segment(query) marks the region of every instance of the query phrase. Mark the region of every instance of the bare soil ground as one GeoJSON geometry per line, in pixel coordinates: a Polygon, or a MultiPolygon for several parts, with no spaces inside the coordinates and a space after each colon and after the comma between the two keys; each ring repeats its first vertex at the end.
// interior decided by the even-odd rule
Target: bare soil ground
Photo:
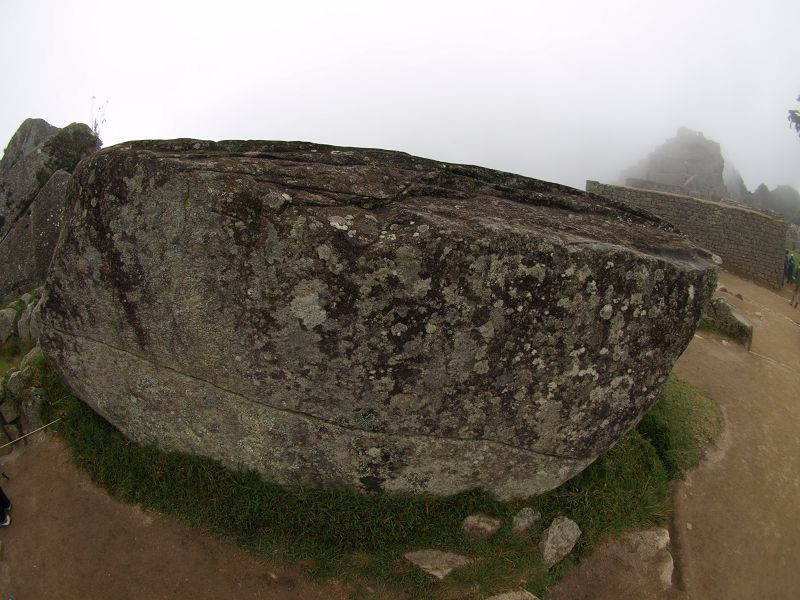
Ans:
{"type": "Polygon", "coordinates": [[[771,291],[723,272],[720,282],[729,291],[717,293],[754,324],[754,338],[751,351],[717,336],[699,333],[675,366],[677,376],[705,390],[721,406],[727,426],[721,440],[701,464],[674,490],[673,551],[678,569],[675,582],[683,589],[662,590],[656,574],[621,569],[613,553],[597,552],[569,574],[563,582],[546,596],[547,600],[685,598],[702,600],[775,599],[800,598],[800,310],[789,307],[789,290],[771,291]]]}
{"type": "Polygon", "coordinates": [[[11,526],[0,530],[4,566],[0,568],[0,599],[13,594],[16,600],[190,600],[257,599],[294,600],[347,598],[346,590],[335,581],[324,586],[312,583],[296,572],[265,563],[257,557],[159,514],[118,502],[91,483],[87,475],[72,464],[65,443],[56,435],[48,435],[45,439],[3,458],[0,467],[11,479],[2,486],[13,503],[11,526]]]}
{"type": "MultiPolygon", "coordinates": [[[[775,293],[724,273],[721,280],[730,292],[721,294],[755,324],[752,352],[724,339],[702,333],[695,338],[676,366],[678,376],[703,389],[723,407],[727,429],[717,449],[675,490],[674,549],[678,570],[676,580],[685,590],[663,590],[647,567],[632,569],[613,550],[596,552],[547,595],[547,600],[679,598],[716,599],[797,598],[800,587],[800,311],[788,306],[788,291],[775,293]]],[[[4,561],[0,565],[0,598],[13,594],[16,599],[147,600],[296,599],[347,598],[348,590],[336,580],[322,586],[309,581],[298,570],[267,564],[257,557],[165,517],[113,500],[71,464],[65,444],[56,436],[51,435],[0,460],[0,469],[11,478],[2,485],[14,504],[11,526],[0,530],[4,561]]]]}

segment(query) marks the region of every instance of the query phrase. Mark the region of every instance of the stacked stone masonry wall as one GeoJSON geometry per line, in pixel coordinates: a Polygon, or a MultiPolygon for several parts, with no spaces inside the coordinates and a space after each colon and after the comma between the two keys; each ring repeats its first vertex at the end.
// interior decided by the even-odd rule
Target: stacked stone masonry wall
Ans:
{"type": "Polygon", "coordinates": [[[787,226],[786,221],[778,215],[721,202],[668,193],[604,184],[594,181],[586,181],[586,191],[652,212],[674,225],[695,243],[721,257],[723,261],[723,268],[772,288],[779,288],[782,282],[783,257],[787,226]]]}

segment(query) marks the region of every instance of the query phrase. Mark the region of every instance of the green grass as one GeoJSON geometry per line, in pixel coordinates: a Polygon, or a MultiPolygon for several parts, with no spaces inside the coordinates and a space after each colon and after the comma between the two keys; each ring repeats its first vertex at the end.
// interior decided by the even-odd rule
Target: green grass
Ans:
{"type": "Polygon", "coordinates": [[[4,377],[7,372],[12,369],[17,368],[21,360],[32,347],[30,343],[21,342],[16,336],[11,336],[4,344],[0,345],[0,378],[4,377]]]}
{"type": "Polygon", "coordinates": [[[709,444],[719,436],[723,428],[723,419],[718,406],[699,389],[674,378],[670,378],[661,400],[645,417],[639,424],[638,429],[648,440],[655,449],[664,465],[670,478],[680,478],[689,469],[698,463],[709,444]]]}
{"type": "Polygon", "coordinates": [[[315,490],[269,484],[253,472],[234,472],[211,460],[174,452],[167,453],[131,442],[79,400],[70,394],[40,361],[46,398],[43,417],[47,423],[58,415],[64,419],[58,426],[71,450],[74,461],[88,472],[93,480],[119,499],[157,510],[259,553],[269,560],[299,563],[311,577],[337,576],[352,586],[354,598],[370,597],[365,587],[379,581],[414,598],[477,598],[522,586],[540,595],[578,559],[603,540],[627,530],[666,524],[669,516],[668,481],[685,468],[717,428],[689,425],[690,419],[706,417],[707,409],[692,413],[697,391],[673,381],[653,414],[583,472],[556,490],[521,501],[502,504],[481,490],[442,498],[360,494],[339,490],[315,490]],[[548,572],[541,563],[537,543],[544,529],[559,514],[575,519],[583,532],[575,553],[548,572]],[[453,572],[444,582],[438,582],[401,559],[405,551],[436,548],[477,557],[473,564],[453,572]],[[460,531],[461,520],[475,511],[503,518],[504,527],[486,542],[467,539],[460,531]],[[510,530],[511,517],[525,505],[541,510],[543,518],[526,535],[513,535],[510,530]]]}

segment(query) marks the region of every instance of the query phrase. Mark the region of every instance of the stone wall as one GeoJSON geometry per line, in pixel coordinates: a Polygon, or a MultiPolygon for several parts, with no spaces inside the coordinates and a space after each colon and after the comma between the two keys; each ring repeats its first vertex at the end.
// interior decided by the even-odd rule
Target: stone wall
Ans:
{"type": "Polygon", "coordinates": [[[674,194],[604,184],[594,181],[586,181],[586,191],[652,212],[676,226],[694,242],[720,256],[723,261],[723,268],[772,288],[780,287],[782,280],[783,256],[786,237],[787,223],[780,215],[743,206],[674,194]]]}

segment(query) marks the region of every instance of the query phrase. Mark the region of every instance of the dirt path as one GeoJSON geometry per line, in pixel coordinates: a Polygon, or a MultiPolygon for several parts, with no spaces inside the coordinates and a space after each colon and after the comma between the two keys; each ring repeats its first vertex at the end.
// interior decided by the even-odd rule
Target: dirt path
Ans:
{"type": "Polygon", "coordinates": [[[774,599],[800,598],[800,310],[789,307],[788,291],[772,292],[725,273],[720,281],[729,291],[719,293],[754,324],[754,339],[751,351],[712,335],[698,334],[674,369],[679,377],[705,390],[722,408],[726,422],[726,431],[717,447],[675,492],[674,538],[681,542],[676,559],[687,594],[674,590],[662,591],[653,573],[634,586],[630,571],[621,571],[619,564],[599,553],[583,563],[547,596],[547,600],[678,598],[703,600],[774,599]]]}
{"type": "MultiPolygon", "coordinates": [[[[754,323],[755,334],[752,352],[708,334],[696,337],[676,366],[677,375],[707,391],[723,408],[727,428],[720,446],[677,491],[678,565],[689,592],[660,589],[656,573],[634,573],[610,553],[597,553],[571,572],[562,584],[546,596],[547,600],[660,599],[786,599],[800,597],[800,380],[800,311],[789,308],[787,291],[782,296],[723,273],[722,282],[731,293],[721,294],[754,323]]],[[[320,587],[296,572],[265,564],[256,557],[164,517],[113,500],[70,463],[66,447],[56,436],[48,436],[44,441],[0,459],[0,469],[12,478],[2,486],[14,502],[12,526],[0,531],[4,557],[0,567],[0,598],[13,593],[16,599],[147,600],[296,599],[347,598],[347,592],[336,581],[320,587]]]]}
{"type": "Polygon", "coordinates": [[[3,458],[0,467],[10,478],[3,486],[13,503],[11,526],[0,531],[5,564],[0,568],[0,599],[13,594],[16,600],[190,600],[257,599],[294,600],[347,598],[345,591],[334,583],[324,587],[313,584],[296,573],[267,565],[256,557],[158,514],[120,503],[92,484],[87,475],[72,466],[65,443],[51,434],[45,440],[3,458]]]}

